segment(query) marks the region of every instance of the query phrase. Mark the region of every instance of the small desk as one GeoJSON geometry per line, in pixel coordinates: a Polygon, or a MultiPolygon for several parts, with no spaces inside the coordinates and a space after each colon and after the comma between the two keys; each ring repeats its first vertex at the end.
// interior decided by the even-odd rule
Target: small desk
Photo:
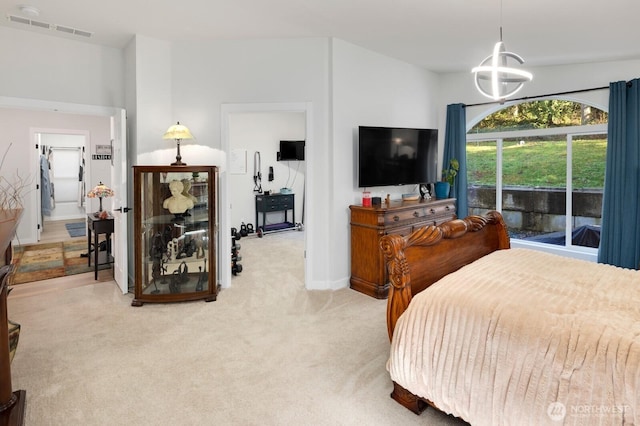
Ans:
{"type": "Polygon", "coordinates": [[[295,199],[293,193],[282,194],[281,192],[268,195],[260,194],[255,196],[256,220],[256,229],[265,232],[276,231],[295,228],[295,199]],[[268,213],[273,213],[275,212],[284,212],[284,222],[273,224],[266,224],[266,218],[268,213]],[[288,221],[288,212],[290,209],[292,212],[291,222],[288,221]],[[260,213],[262,213],[262,225],[259,223],[260,213]]]}
{"type": "Polygon", "coordinates": [[[114,231],[114,219],[110,216],[106,219],[100,219],[91,214],[87,215],[88,259],[88,266],[91,266],[92,234],[93,232],[94,268],[95,280],[98,280],[98,265],[112,263],[111,250],[111,235],[114,231]],[[99,246],[99,234],[106,234],[106,258],[103,263],[99,263],[99,255],[100,251],[99,246]]]}

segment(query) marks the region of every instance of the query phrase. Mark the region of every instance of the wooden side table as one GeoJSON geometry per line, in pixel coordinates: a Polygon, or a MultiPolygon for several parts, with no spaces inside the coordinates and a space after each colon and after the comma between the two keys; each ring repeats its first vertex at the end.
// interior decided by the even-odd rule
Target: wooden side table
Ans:
{"type": "Polygon", "coordinates": [[[112,263],[113,261],[111,254],[111,235],[114,231],[114,220],[112,216],[105,219],[100,219],[89,213],[87,222],[88,252],[88,266],[91,266],[91,258],[92,242],[93,246],[94,270],[95,280],[98,280],[98,271],[99,265],[112,263]],[[106,237],[105,242],[106,246],[105,259],[101,264],[99,261],[99,255],[100,251],[99,242],[99,235],[104,233],[106,237]],[[93,242],[92,239],[92,233],[93,235],[93,242]]]}
{"type": "MultiPolygon", "coordinates": [[[[12,391],[9,351],[9,340],[7,322],[7,279],[11,272],[2,278],[0,285],[0,425],[23,425],[26,406],[26,391],[22,390],[12,391]]],[[[14,269],[12,264],[11,269],[14,269]]]]}
{"type": "MultiPolygon", "coordinates": [[[[5,275],[0,275],[0,426],[24,426],[26,407],[26,390],[13,391],[11,379],[9,336],[7,310],[7,299],[8,291],[7,286],[9,278],[14,272],[15,265],[11,265],[12,253],[11,240],[15,233],[21,213],[13,220],[0,220],[0,256],[4,251],[4,259],[0,259],[1,270],[5,275]]],[[[5,219],[2,214],[0,211],[0,219],[5,219]]]]}

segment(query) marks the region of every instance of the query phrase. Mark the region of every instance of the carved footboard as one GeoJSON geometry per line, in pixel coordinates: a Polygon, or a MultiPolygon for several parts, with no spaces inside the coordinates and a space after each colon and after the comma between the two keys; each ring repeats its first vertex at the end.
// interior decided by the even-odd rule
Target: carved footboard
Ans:
{"type": "MultiPolygon", "coordinates": [[[[380,245],[385,257],[391,284],[387,304],[387,322],[389,338],[392,339],[397,320],[408,307],[412,297],[446,275],[496,250],[510,248],[510,242],[505,223],[499,212],[492,211],[483,216],[470,216],[464,219],[456,219],[437,226],[422,227],[406,237],[398,235],[390,235],[382,237],[380,245]]],[[[418,415],[428,406],[439,409],[433,402],[419,397],[394,382],[394,388],[391,397],[399,403],[418,415]]]]}
{"type": "Polygon", "coordinates": [[[391,284],[387,304],[387,323],[389,336],[391,340],[397,319],[407,308],[413,296],[431,285],[444,276],[479,258],[497,250],[510,248],[509,236],[502,215],[496,211],[492,211],[483,216],[469,216],[464,219],[457,219],[439,225],[420,228],[408,236],[390,235],[382,237],[380,245],[385,257],[391,284]]]}

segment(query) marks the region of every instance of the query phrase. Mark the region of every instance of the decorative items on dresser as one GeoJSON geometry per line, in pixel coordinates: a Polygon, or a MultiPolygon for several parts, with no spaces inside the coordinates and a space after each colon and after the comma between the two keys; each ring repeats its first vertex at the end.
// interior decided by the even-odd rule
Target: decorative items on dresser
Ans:
{"type": "Polygon", "coordinates": [[[350,225],[351,231],[351,273],[350,284],[351,288],[373,297],[383,299],[388,296],[389,281],[383,254],[380,248],[380,240],[384,235],[393,234],[406,235],[423,226],[438,225],[455,218],[456,200],[451,198],[436,200],[400,201],[385,201],[380,205],[365,207],[361,205],[350,205],[351,217],[350,225]]]}
{"type": "Polygon", "coordinates": [[[195,300],[215,301],[217,296],[216,268],[217,214],[217,168],[213,166],[134,166],[135,212],[134,232],[135,238],[135,290],[132,305],[137,306],[151,302],[177,302],[195,300]]]}

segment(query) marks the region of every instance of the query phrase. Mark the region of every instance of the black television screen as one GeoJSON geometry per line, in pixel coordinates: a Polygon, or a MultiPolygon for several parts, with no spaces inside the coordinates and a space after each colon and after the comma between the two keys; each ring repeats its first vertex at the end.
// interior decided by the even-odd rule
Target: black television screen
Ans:
{"type": "Polygon", "coordinates": [[[437,129],[420,129],[359,126],[358,157],[358,187],[368,187],[428,183],[437,181],[437,129]]]}
{"type": "Polygon", "coordinates": [[[304,155],[305,141],[280,140],[280,151],[278,152],[277,159],[279,161],[288,161],[295,160],[304,161],[304,155]]]}

